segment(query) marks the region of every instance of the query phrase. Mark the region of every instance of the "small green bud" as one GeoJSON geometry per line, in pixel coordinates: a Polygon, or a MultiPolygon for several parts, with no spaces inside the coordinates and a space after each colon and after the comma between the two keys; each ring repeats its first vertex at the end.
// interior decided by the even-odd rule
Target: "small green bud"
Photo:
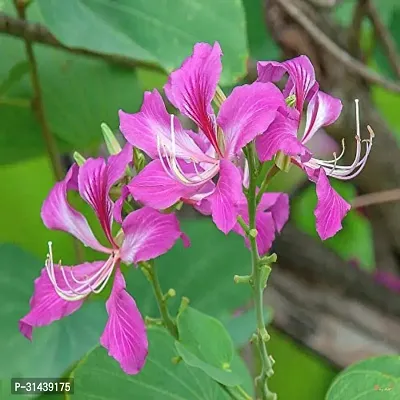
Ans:
{"type": "Polygon", "coordinates": [[[175,297],[176,295],[176,291],[172,288],[170,288],[167,293],[169,296],[170,297],[175,297]]]}
{"type": "Polygon", "coordinates": [[[78,166],[82,166],[86,161],[86,160],[80,153],[75,151],[73,154],[73,157],[78,166]]]}
{"type": "Polygon", "coordinates": [[[178,315],[182,313],[188,306],[190,302],[190,300],[186,297],[182,297],[180,307],[179,305],[178,315]]]}
{"type": "Polygon", "coordinates": [[[163,321],[161,319],[157,318],[153,318],[151,317],[145,316],[145,325],[148,326],[161,326],[163,325],[163,321]]]}
{"type": "Polygon", "coordinates": [[[276,253],[272,253],[271,255],[267,255],[263,257],[260,259],[260,263],[264,265],[270,265],[277,262],[277,257],[276,253]]]}
{"type": "Polygon", "coordinates": [[[274,358],[270,355],[269,357],[272,365],[274,365],[276,362],[274,358]]]}
{"type": "Polygon", "coordinates": [[[176,296],[176,291],[172,288],[171,287],[163,297],[164,301],[166,301],[171,298],[176,296]]]}
{"type": "Polygon", "coordinates": [[[225,361],[222,365],[222,368],[223,370],[231,372],[230,363],[226,362],[225,361]]]}
{"type": "Polygon", "coordinates": [[[234,277],[234,281],[236,284],[241,283],[250,283],[251,279],[251,276],[249,275],[242,276],[236,275],[234,277]]]}
{"type": "Polygon", "coordinates": [[[268,342],[270,340],[270,336],[264,326],[263,328],[259,330],[259,336],[263,342],[268,342]]]}
{"type": "Polygon", "coordinates": [[[258,341],[258,337],[256,333],[253,333],[250,339],[250,343],[257,343],[258,341]]]}
{"type": "Polygon", "coordinates": [[[134,146],[133,152],[134,150],[134,165],[137,173],[139,173],[145,167],[146,161],[146,160],[143,154],[140,150],[135,147],[134,146]]]}
{"type": "Polygon", "coordinates": [[[287,106],[292,108],[296,106],[296,96],[297,95],[293,94],[289,96],[285,99],[285,101],[287,105],[287,106]]]}
{"type": "Polygon", "coordinates": [[[220,87],[218,86],[217,86],[214,98],[214,102],[218,108],[220,108],[222,104],[226,99],[226,97],[224,93],[220,87]]]}
{"type": "Polygon", "coordinates": [[[275,165],[281,170],[285,172],[289,172],[291,165],[291,157],[286,155],[280,151],[276,154],[275,159],[275,165]]]}
{"type": "Polygon", "coordinates": [[[261,281],[262,288],[265,288],[267,284],[268,279],[271,272],[271,267],[268,265],[261,265],[260,281],[261,281]]]}
{"type": "Polygon", "coordinates": [[[256,238],[258,234],[258,231],[255,229],[250,229],[249,232],[249,236],[254,237],[252,238],[256,238]]]}
{"type": "Polygon", "coordinates": [[[118,154],[122,149],[119,143],[114,134],[107,124],[102,122],[101,127],[103,135],[109,154],[112,155],[118,154]]]}

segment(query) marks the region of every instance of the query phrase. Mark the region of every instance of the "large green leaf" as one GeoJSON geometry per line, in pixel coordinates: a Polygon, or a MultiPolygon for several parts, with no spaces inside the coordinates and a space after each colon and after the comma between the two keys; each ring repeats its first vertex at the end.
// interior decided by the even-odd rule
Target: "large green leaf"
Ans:
{"type": "MultiPolygon", "coordinates": [[[[239,348],[248,344],[252,335],[255,331],[257,325],[256,316],[256,311],[254,307],[249,309],[242,312],[238,315],[231,315],[222,316],[220,319],[226,328],[229,333],[236,348],[239,348]]],[[[272,320],[273,313],[272,309],[268,307],[264,307],[264,319],[267,326],[272,320]]]]}
{"type": "Polygon", "coordinates": [[[18,320],[28,311],[30,298],[33,291],[33,283],[43,263],[14,245],[3,243],[0,247],[0,268],[1,272],[0,287],[0,297],[2,305],[0,312],[1,327],[0,334],[0,378],[17,377],[57,377],[67,370],[73,363],[77,361],[91,348],[96,345],[105,323],[105,313],[104,306],[100,303],[87,303],[76,313],[50,326],[34,330],[32,343],[23,337],[18,330],[18,320]]]}
{"type": "Polygon", "coordinates": [[[265,13],[269,11],[264,9],[264,0],[243,0],[244,9],[246,14],[248,43],[251,57],[256,60],[267,60],[278,59],[279,55],[279,48],[273,39],[270,33],[267,29],[264,18],[265,13]]]}
{"type": "MultiPolygon", "coordinates": [[[[0,242],[12,242],[31,252],[43,261],[47,252],[47,243],[50,239],[57,250],[57,257],[61,257],[63,261],[67,265],[75,261],[73,254],[72,240],[71,236],[62,232],[50,231],[46,228],[41,220],[40,213],[42,203],[54,183],[54,179],[47,159],[42,157],[11,165],[1,166],[0,171],[0,181],[5,183],[3,194],[0,198],[0,218],[1,222],[0,237],[0,242]]],[[[24,268],[23,264],[17,268],[24,268]]]]}
{"type": "Polygon", "coordinates": [[[279,394],[279,400],[319,400],[323,399],[331,383],[338,371],[326,360],[319,357],[314,353],[299,343],[271,326],[267,329],[272,339],[267,344],[269,354],[277,361],[274,365],[274,375],[270,380],[271,386],[271,390],[279,394]],[[290,376],[290,384],[288,384],[288,376],[290,376]]]}
{"type": "Polygon", "coordinates": [[[91,398],[110,400],[130,399],[151,400],[155,399],[198,400],[225,400],[231,397],[215,382],[200,370],[187,366],[183,361],[175,365],[172,360],[178,356],[174,344],[174,340],[166,331],[155,328],[148,328],[149,344],[149,354],[144,369],[136,376],[126,375],[115,361],[109,357],[104,349],[99,347],[90,353],[78,366],[74,372],[75,384],[74,400],[85,400],[91,398]]]}
{"type": "MultiPolygon", "coordinates": [[[[367,219],[361,215],[355,210],[351,210],[343,221],[343,229],[334,236],[323,243],[335,251],[346,260],[356,259],[360,262],[360,266],[369,270],[374,269],[374,261],[373,238],[371,226],[367,219]]],[[[296,224],[304,231],[309,234],[317,237],[315,226],[315,218],[313,214],[316,202],[315,186],[310,186],[297,198],[292,202],[291,215],[296,224]]],[[[349,202],[355,195],[355,190],[351,185],[332,180],[330,184],[349,202]]]]}
{"type": "Polygon", "coordinates": [[[232,369],[232,361],[234,353],[233,343],[228,333],[220,321],[196,310],[190,307],[186,307],[178,316],[177,323],[179,334],[179,341],[176,342],[176,348],[179,354],[187,364],[200,369],[213,379],[227,386],[235,386],[242,384],[242,378],[236,371],[232,369]]]}
{"type": "MultiPolygon", "coordinates": [[[[188,297],[191,305],[208,314],[218,317],[244,304],[251,296],[251,291],[249,285],[235,285],[233,279],[234,274],[247,274],[251,270],[249,253],[245,246],[242,238],[234,234],[226,236],[217,229],[210,219],[206,218],[182,221],[181,226],[191,239],[191,247],[185,249],[180,242],[173,249],[156,261],[156,266],[162,286],[166,290],[174,288],[178,296],[168,301],[171,308],[177,310],[182,295],[188,297]]],[[[157,307],[154,301],[154,296],[148,284],[141,271],[130,269],[127,275],[127,283],[129,291],[135,296],[140,309],[145,315],[154,316],[158,315],[157,307]]]]}
{"type": "MultiPolygon", "coordinates": [[[[49,48],[38,44],[35,51],[42,90],[46,117],[51,130],[57,137],[62,150],[76,148],[80,150],[98,144],[102,139],[100,125],[103,121],[113,128],[118,127],[118,110],[122,108],[129,112],[136,112],[142,100],[142,92],[134,70],[108,64],[104,61],[49,48]]],[[[19,80],[11,86],[2,100],[0,97],[0,117],[2,122],[0,129],[0,163],[11,163],[23,158],[37,155],[45,152],[40,128],[31,105],[33,94],[28,74],[20,75],[19,80]]],[[[2,49],[2,62],[0,66],[0,83],[3,79],[7,82],[12,71],[26,59],[23,43],[18,39],[0,36],[0,45],[2,49]]],[[[41,19],[37,5],[33,3],[29,8],[29,16],[40,23],[41,19]]],[[[11,13],[10,2],[6,10],[11,13]]]]}
{"type": "Polygon", "coordinates": [[[361,361],[349,367],[339,374],[331,386],[326,396],[326,400],[396,400],[400,398],[400,356],[382,356],[361,361]]]}
{"type": "Polygon", "coordinates": [[[68,46],[83,48],[102,53],[117,54],[149,62],[156,62],[169,71],[179,66],[190,53],[194,44],[201,41],[212,43],[219,40],[224,53],[224,63],[223,80],[230,83],[245,73],[245,61],[247,56],[244,11],[240,1],[218,0],[189,1],[183,0],[166,0],[161,2],[156,0],[142,1],[120,0],[71,0],[67,1],[49,0],[37,0],[45,24],[60,41],[68,46]]]}

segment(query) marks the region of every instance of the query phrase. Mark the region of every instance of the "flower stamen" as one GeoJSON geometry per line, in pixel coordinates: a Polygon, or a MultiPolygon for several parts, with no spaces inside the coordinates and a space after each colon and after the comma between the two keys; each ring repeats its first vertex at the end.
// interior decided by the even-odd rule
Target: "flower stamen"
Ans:
{"type": "Polygon", "coordinates": [[[342,180],[348,180],[353,178],[361,172],[366,163],[372,147],[373,139],[375,135],[371,127],[367,124],[367,129],[370,135],[369,139],[361,139],[359,109],[359,100],[355,98],[356,112],[356,133],[355,137],[356,143],[356,153],[352,164],[347,166],[337,165],[337,162],[343,157],[345,150],[345,144],[343,139],[342,142],[342,153],[337,157],[335,152],[332,160],[323,160],[315,158],[312,158],[304,164],[312,169],[323,168],[327,175],[342,180]],[[365,144],[365,153],[362,157],[362,145],[365,144]]]}
{"type": "Polygon", "coordinates": [[[57,280],[55,271],[56,267],[53,261],[52,246],[52,242],[48,242],[49,251],[45,265],[49,278],[57,294],[63,299],[67,301],[75,301],[80,300],[86,297],[91,293],[100,293],[104,288],[112,275],[115,266],[119,258],[118,253],[112,253],[109,258],[100,269],[90,276],[86,275],[83,280],[77,278],[73,272],[73,268],[68,267],[69,274],[67,275],[65,266],[63,267],[60,260],[58,267],[62,275],[62,280],[66,287],[67,288],[62,288],[57,280]],[[74,287],[70,280],[78,284],[78,286],[74,287]]]}
{"type": "Polygon", "coordinates": [[[167,146],[163,143],[160,135],[157,135],[157,147],[159,158],[166,173],[172,178],[188,186],[195,186],[206,182],[213,178],[219,172],[219,162],[216,158],[210,168],[201,172],[199,171],[195,160],[191,159],[189,161],[193,166],[195,173],[190,176],[184,172],[179,164],[176,154],[176,145],[174,125],[174,117],[172,114],[170,127],[171,131],[171,151],[168,151],[167,146]]]}

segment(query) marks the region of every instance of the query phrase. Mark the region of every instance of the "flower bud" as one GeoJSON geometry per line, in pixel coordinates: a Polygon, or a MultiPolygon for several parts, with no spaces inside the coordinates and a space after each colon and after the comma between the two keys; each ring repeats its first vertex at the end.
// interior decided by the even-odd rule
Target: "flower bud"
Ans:
{"type": "Polygon", "coordinates": [[[73,154],[73,157],[78,166],[82,166],[86,161],[86,160],[80,153],[75,151],[73,154]]]}
{"type": "Polygon", "coordinates": [[[106,123],[102,123],[101,126],[102,131],[105,142],[110,155],[114,155],[119,153],[122,149],[119,143],[114,134],[106,123]]]}

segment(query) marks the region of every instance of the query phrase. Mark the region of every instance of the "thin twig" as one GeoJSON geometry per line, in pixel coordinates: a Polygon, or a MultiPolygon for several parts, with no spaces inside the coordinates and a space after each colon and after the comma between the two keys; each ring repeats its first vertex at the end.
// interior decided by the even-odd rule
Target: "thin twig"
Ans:
{"type": "MultiPolygon", "coordinates": [[[[34,93],[32,104],[41,128],[43,139],[45,143],[46,149],[51,162],[54,176],[57,181],[61,180],[64,176],[64,171],[55,139],[52,134],[46,119],[44,105],[42,95],[37,64],[32,45],[32,43],[28,37],[25,37],[24,40],[26,52],[30,67],[31,80],[34,93]]],[[[26,17],[25,9],[26,5],[25,1],[14,0],[14,4],[16,8],[19,17],[23,22],[26,17]]],[[[83,251],[80,242],[74,238],[73,243],[75,253],[77,262],[80,263],[83,261],[83,251]]]]}
{"type": "Polygon", "coordinates": [[[400,85],[395,82],[386,79],[366,66],[364,64],[353,57],[347,52],[341,48],[334,42],[311,21],[292,1],[284,0],[276,0],[279,4],[296,22],[300,24],[303,28],[312,38],[317,43],[323,47],[345,66],[352,71],[371,83],[377,84],[388,90],[398,93],[400,93],[400,85]]]}
{"type": "Polygon", "coordinates": [[[366,4],[368,0],[359,0],[355,7],[354,13],[353,15],[352,24],[350,28],[349,43],[349,50],[350,54],[351,54],[359,59],[361,45],[361,41],[362,23],[367,10],[366,9],[367,4],[366,4]]]}
{"type": "Polygon", "coordinates": [[[390,33],[382,21],[376,8],[372,1],[367,1],[367,14],[370,20],[374,27],[375,32],[380,41],[384,48],[389,61],[398,79],[400,79],[400,59],[397,50],[396,45],[390,33]]]}
{"type": "MultiPolygon", "coordinates": [[[[31,80],[34,93],[33,103],[33,107],[38,119],[39,124],[40,124],[43,137],[52,166],[53,172],[56,180],[61,180],[64,174],[56,142],[51,132],[45,116],[42,94],[38,72],[38,68],[31,41],[27,36],[24,40],[26,52],[30,67],[31,80]]],[[[25,1],[14,0],[14,4],[16,8],[19,17],[23,22],[26,18],[25,7],[25,1]]]]}
{"type": "Polygon", "coordinates": [[[18,19],[4,13],[0,12],[0,32],[12,36],[27,40],[31,42],[39,43],[53,47],[62,49],[71,53],[83,55],[102,59],[117,64],[131,68],[140,67],[165,73],[165,72],[160,66],[156,64],[118,55],[102,53],[80,48],[74,48],[67,46],[62,43],[44,26],[38,23],[29,22],[23,19],[18,19]]]}
{"type": "Polygon", "coordinates": [[[364,207],[376,204],[380,204],[390,202],[400,201],[400,189],[394,189],[390,190],[384,191],[362,195],[355,198],[352,203],[352,207],[357,208],[364,207]]]}

